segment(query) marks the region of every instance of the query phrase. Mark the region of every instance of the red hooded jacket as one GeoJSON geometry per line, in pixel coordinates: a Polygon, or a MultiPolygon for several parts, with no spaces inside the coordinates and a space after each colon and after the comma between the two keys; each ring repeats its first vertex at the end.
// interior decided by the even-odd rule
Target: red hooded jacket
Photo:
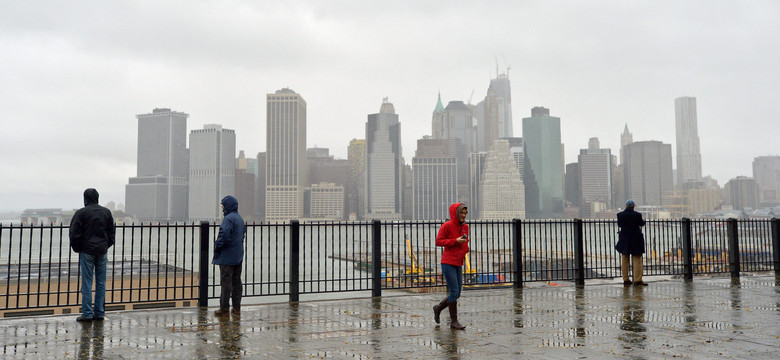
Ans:
{"type": "Polygon", "coordinates": [[[469,241],[459,244],[457,243],[457,239],[464,235],[468,236],[468,225],[464,223],[460,223],[458,215],[461,209],[467,206],[462,203],[454,203],[449,208],[450,220],[445,222],[440,228],[436,240],[436,246],[440,246],[444,247],[441,260],[441,264],[447,264],[459,267],[463,265],[465,255],[469,250],[469,241]]]}

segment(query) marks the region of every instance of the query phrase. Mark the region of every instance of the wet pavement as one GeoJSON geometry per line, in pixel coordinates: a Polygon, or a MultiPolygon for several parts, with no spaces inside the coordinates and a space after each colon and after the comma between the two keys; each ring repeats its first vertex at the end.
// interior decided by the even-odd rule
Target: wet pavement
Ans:
{"type": "Polygon", "coordinates": [[[570,284],[529,284],[519,291],[510,288],[464,291],[460,303],[460,321],[467,326],[465,331],[452,330],[445,324],[450,320],[446,310],[442,315],[442,327],[434,324],[431,307],[443,297],[443,293],[421,294],[386,292],[381,299],[360,298],[244,306],[240,317],[215,318],[212,309],[183,308],[108,312],[105,321],[84,324],[75,322],[75,315],[43,316],[0,320],[0,356],[18,358],[103,358],[107,359],[154,358],[192,359],[239,358],[456,359],[461,358],[494,359],[543,358],[547,359],[604,358],[664,359],[755,359],[780,358],[780,279],[763,274],[733,279],[726,277],[696,277],[692,283],[670,278],[649,278],[649,287],[623,287],[619,280],[587,282],[583,288],[570,284]]]}

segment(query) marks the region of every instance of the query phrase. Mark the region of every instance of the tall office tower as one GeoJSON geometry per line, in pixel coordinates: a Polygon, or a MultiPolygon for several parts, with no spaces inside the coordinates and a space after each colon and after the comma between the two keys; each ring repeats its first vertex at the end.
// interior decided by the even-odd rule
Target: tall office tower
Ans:
{"type": "MultiPolygon", "coordinates": [[[[221,125],[209,124],[202,129],[191,131],[190,138],[189,216],[190,220],[216,221],[223,216],[220,203],[222,198],[228,195],[235,195],[236,141],[235,130],[223,129],[221,125]]],[[[239,212],[243,207],[239,201],[239,212]]]]}
{"type": "Polygon", "coordinates": [[[310,194],[309,208],[308,212],[311,219],[320,220],[342,220],[344,216],[344,187],[332,183],[323,182],[318,184],[313,184],[307,189],[310,194]]]}
{"type": "Polygon", "coordinates": [[[579,163],[570,163],[565,165],[565,193],[565,200],[573,206],[578,207],[580,206],[581,197],[580,184],[579,163]]]}
{"type": "Polygon", "coordinates": [[[345,189],[347,200],[347,207],[345,211],[351,220],[363,219],[365,204],[365,173],[366,163],[366,141],[363,139],[351,139],[348,149],[348,159],[349,165],[347,185],[345,189]]]}
{"type": "Polygon", "coordinates": [[[680,97],[675,100],[676,147],[677,171],[677,184],[681,189],[685,183],[691,181],[700,181],[702,176],[700,146],[698,134],[696,101],[696,97],[680,97]]]}
{"type": "Polygon", "coordinates": [[[385,98],[380,108],[380,112],[375,114],[369,114],[366,123],[366,169],[365,173],[366,185],[366,217],[373,219],[386,220],[403,220],[403,173],[404,163],[402,155],[401,136],[401,124],[392,104],[385,98]]]}
{"type": "Polygon", "coordinates": [[[752,164],[753,168],[753,175],[759,187],[760,193],[759,201],[765,207],[774,207],[780,205],[780,156],[760,156],[755,158],[752,164]]]}
{"type": "Polygon", "coordinates": [[[727,182],[724,188],[728,198],[728,200],[734,209],[756,209],[759,202],[759,187],[756,179],[744,176],[738,176],[727,182]]]}
{"type": "Polygon", "coordinates": [[[481,192],[479,196],[480,202],[479,206],[482,220],[510,220],[515,218],[522,219],[526,218],[524,195],[525,191],[521,175],[517,170],[514,158],[510,151],[509,140],[495,140],[488,153],[481,179],[481,192]]]}
{"type": "Polygon", "coordinates": [[[281,222],[303,218],[303,194],[307,179],[306,148],[306,103],[302,96],[290,89],[284,88],[272,94],[267,94],[267,127],[266,136],[267,150],[266,173],[266,220],[270,222],[281,222]]]}
{"type": "Polygon", "coordinates": [[[239,203],[240,212],[245,221],[250,222],[255,221],[256,191],[256,183],[257,159],[247,159],[243,150],[240,150],[238,158],[236,160],[235,187],[235,196],[239,203]],[[249,170],[250,164],[254,164],[254,173],[249,170]]]}
{"type": "Polygon", "coordinates": [[[484,151],[491,146],[495,139],[513,137],[513,129],[511,105],[511,87],[507,72],[503,74],[498,74],[496,79],[491,79],[483,104],[484,112],[484,126],[481,128],[483,132],[478,135],[484,142],[485,149],[479,149],[484,151]]]}
{"type": "Polygon", "coordinates": [[[525,148],[525,171],[524,181],[526,197],[526,215],[531,219],[544,218],[561,218],[563,214],[563,160],[563,147],[561,141],[560,118],[549,116],[549,109],[542,107],[533,107],[531,117],[523,118],[523,136],[525,148]]]}
{"type": "Polygon", "coordinates": [[[437,103],[434,110],[432,114],[432,133],[435,139],[437,135],[443,133],[443,122],[442,115],[444,111],[444,107],[441,98],[440,91],[438,95],[437,103]]]}
{"type": "Polygon", "coordinates": [[[402,220],[412,220],[414,211],[413,206],[413,173],[412,169],[411,164],[404,164],[402,168],[402,205],[402,220]]]}
{"type": "Polygon", "coordinates": [[[424,138],[418,140],[415,156],[412,160],[413,180],[413,220],[439,220],[448,218],[447,214],[449,205],[456,202],[458,197],[457,180],[457,159],[450,153],[455,140],[424,138]]]}
{"type": "Polygon", "coordinates": [[[137,115],[138,123],[137,176],[129,178],[129,182],[126,186],[126,212],[141,221],[181,221],[187,219],[187,185],[188,165],[186,143],[187,136],[186,129],[188,114],[172,111],[166,108],[157,108],[151,113],[137,115]]]}
{"type": "Polygon", "coordinates": [[[625,159],[623,173],[625,194],[626,198],[623,202],[628,199],[634,200],[638,206],[660,206],[665,205],[664,196],[670,194],[673,189],[671,144],[664,144],[659,141],[643,141],[632,143],[624,147],[625,159]]]}
{"type": "Polygon", "coordinates": [[[458,187],[458,201],[466,203],[471,202],[471,196],[468,185],[469,181],[468,164],[468,158],[470,153],[474,152],[475,148],[474,144],[473,123],[473,116],[470,108],[461,101],[450,101],[443,111],[438,113],[439,121],[441,125],[441,130],[433,135],[433,139],[448,139],[453,140],[454,153],[458,166],[458,174],[457,179],[458,187]]]}
{"type": "Polygon", "coordinates": [[[580,210],[580,216],[584,218],[590,218],[594,216],[596,207],[601,208],[608,208],[612,206],[613,179],[612,157],[610,149],[601,149],[598,138],[593,137],[589,141],[588,149],[581,149],[578,158],[580,176],[579,181],[581,193],[580,210]]]}
{"type": "Polygon", "coordinates": [[[625,160],[624,147],[629,144],[633,143],[633,137],[631,133],[630,133],[626,124],[623,132],[621,135],[620,144],[621,142],[620,153],[620,165],[624,164],[625,160]]]}
{"type": "Polygon", "coordinates": [[[473,213],[471,217],[475,219],[481,218],[481,210],[479,206],[480,202],[481,182],[482,175],[488,154],[487,152],[478,152],[469,154],[469,192],[471,195],[471,201],[466,205],[469,205],[469,211],[473,213]]]}
{"type": "Polygon", "coordinates": [[[255,187],[255,216],[258,221],[264,221],[266,212],[265,208],[266,200],[266,172],[267,156],[266,152],[259,152],[256,157],[257,161],[257,172],[255,187]]]}

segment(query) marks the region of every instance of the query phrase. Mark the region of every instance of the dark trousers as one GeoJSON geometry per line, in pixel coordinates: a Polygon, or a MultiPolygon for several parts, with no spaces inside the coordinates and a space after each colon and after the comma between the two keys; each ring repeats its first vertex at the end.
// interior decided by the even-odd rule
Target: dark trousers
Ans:
{"type": "Polygon", "coordinates": [[[230,299],[232,298],[233,307],[236,309],[240,309],[240,307],[242,292],[241,270],[242,264],[236,265],[219,265],[221,274],[220,279],[221,290],[220,301],[220,309],[228,309],[230,305],[230,299]]]}

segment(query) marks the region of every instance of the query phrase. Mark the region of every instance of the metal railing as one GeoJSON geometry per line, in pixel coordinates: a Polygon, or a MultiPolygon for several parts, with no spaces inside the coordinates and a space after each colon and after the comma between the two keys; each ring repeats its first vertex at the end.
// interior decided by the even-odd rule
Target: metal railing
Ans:
{"type": "MultiPolygon", "coordinates": [[[[444,285],[439,266],[442,249],[434,244],[441,221],[367,222],[292,222],[284,224],[248,224],[242,273],[245,298],[275,295],[288,296],[290,301],[299,301],[299,295],[351,291],[371,291],[373,296],[381,296],[383,289],[408,289],[427,291],[444,285]]],[[[572,281],[582,285],[588,279],[606,279],[620,276],[620,258],[614,249],[618,228],[615,220],[554,220],[470,221],[470,252],[463,268],[465,286],[522,286],[525,281],[572,281]]],[[[196,302],[203,307],[219,296],[218,266],[211,265],[211,250],[220,226],[205,222],[198,224],[161,224],[117,225],[116,245],[109,249],[106,305],[132,304],[136,309],[162,302],[196,302]]],[[[649,220],[644,230],[646,242],[645,275],[677,275],[690,280],[694,274],[722,273],[738,277],[741,271],[774,271],[780,275],[780,224],[778,219],[746,220],[683,220],[649,220]]],[[[70,251],[67,226],[9,226],[0,224],[0,311],[11,317],[9,310],[29,310],[24,314],[55,307],[79,306],[80,302],[80,280],[77,254],[70,251]]]]}

